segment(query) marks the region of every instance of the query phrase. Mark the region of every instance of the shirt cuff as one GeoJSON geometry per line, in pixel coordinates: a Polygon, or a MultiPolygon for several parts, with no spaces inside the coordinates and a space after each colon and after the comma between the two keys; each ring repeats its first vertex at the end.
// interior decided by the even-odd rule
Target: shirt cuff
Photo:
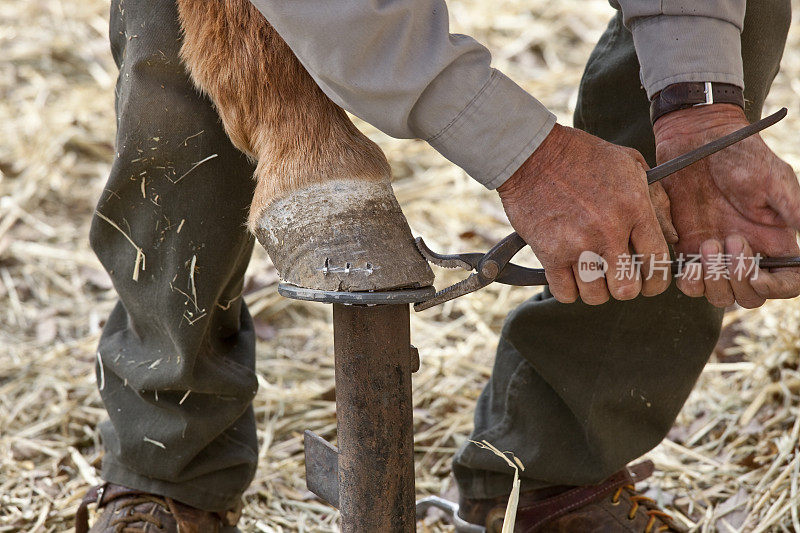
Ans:
{"type": "Polygon", "coordinates": [[[718,18],[708,17],[673,15],[660,15],[632,20],[631,28],[637,53],[641,66],[641,80],[649,98],[670,84],[681,82],[716,82],[732,84],[744,88],[740,30],[735,24],[718,18]]]}
{"type": "MultiPolygon", "coordinates": [[[[466,105],[445,125],[438,130],[423,137],[436,150],[487,188],[494,189],[503,184],[539,146],[552,129],[557,118],[543,105],[501,72],[492,69],[489,78],[466,105]]],[[[443,102],[449,101],[451,106],[455,95],[463,94],[463,86],[459,89],[457,79],[453,78],[451,83],[437,82],[432,91],[428,91],[415,107],[414,115],[418,124],[427,124],[423,117],[437,114],[443,102]]]]}

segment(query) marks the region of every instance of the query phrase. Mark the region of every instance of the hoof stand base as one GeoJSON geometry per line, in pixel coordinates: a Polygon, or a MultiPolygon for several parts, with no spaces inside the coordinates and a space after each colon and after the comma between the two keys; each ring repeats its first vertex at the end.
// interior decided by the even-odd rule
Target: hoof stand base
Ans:
{"type": "MultiPolygon", "coordinates": [[[[341,511],[341,531],[345,533],[379,532],[384,533],[414,533],[416,526],[414,456],[411,375],[418,365],[417,351],[410,343],[410,311],[408,303],[397,305],[358,305],[333,301],[333,312],[338,448],[311,432],[305,432],[306,477],[308,489],[341,511]]],[[[416,299],[416,291],[396,291],[400,293],[412,293],[416,299]]]]}

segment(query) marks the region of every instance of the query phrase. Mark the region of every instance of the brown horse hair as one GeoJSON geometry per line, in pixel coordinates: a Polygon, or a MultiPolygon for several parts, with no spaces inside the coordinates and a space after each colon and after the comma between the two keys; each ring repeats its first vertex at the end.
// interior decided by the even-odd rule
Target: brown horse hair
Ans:
{"type": "Polygon", "coordinates": [[[195,85],[212,100],[228,135],[236,147],[257,161],[255,176],[257,183],[250,211],[249,226],[252,231],[262,213],[273,200],[316,183],[345,179],[376,181],[390,179],[390,167],[381,149],[357,129],[345,112],[323,93],[284,41],[249,0],[176,0],[183,34],[181,56],[195,85]]]}

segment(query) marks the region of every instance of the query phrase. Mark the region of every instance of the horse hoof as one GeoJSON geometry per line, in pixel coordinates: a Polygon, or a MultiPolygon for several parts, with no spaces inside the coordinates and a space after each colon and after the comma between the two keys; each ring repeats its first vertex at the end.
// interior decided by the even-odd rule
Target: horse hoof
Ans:
{"type": "Polygon", "coordinates": [[[267,251],[283,281],[302,287],[319,290],[352,292],[422,287],[432,285],[434,276],[429,266],[416,247],[410,229],[389,183],[382,181],[336,180],[311,185],[274,200],[256,217],[253,232],[267,251]]]}

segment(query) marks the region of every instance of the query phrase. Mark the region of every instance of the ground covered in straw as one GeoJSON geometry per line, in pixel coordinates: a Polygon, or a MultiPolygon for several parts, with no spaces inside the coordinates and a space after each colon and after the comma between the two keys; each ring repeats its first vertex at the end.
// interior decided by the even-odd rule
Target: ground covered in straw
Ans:
{"type": "MultiPolygon", "coordinates": [[[[114,69],[107,46],[107,1],[0,0],[0,363],[0,531],[67,531],[83,491],[97,481],[98,445],[94,425],[103,415],[93,372],[99,330],[115,299],[109,282],[87,245],[88,224],[112,159],[114,69]]],[[[798,370],[800,303],[773,302],[758,311],[729,313],[725,347],[713,357],[668,439],[650,454],[660,471],[650,482],[649,492],[699,531],[800,531],[797,508],[800,377],[798,370]]],[[[264,254],[257,251],[250,270],[246,299],[258,323],[260,387],[256,402],[261,448],[259,473],[246,495],[245,531],[334,531],[338,515],[309,495],[303,483],[302,430],[308,428],[329,439],[335,436],[330,308],[281,299],[276,293],[276,276],[264,254]]],[[[493,287],[413,318],[413,338],[421,353],[422,368],[414,380],[419,495],[438,494],[450,488],[450,458],[471,429],[472,406],[490,372],[494,344],[505,314],[534,290],[493,287]]],[[[569,125],[582,66],[612,11],[605,0],[451,0],[451,17],[456,30],[471,33],[493,49],[496,64],[540,98],[569,125]]],[[[367,128],[388,154],[397,177],[396,192],[416,233],[440,250],[484,249],[510,230],[495,196],[484,190],[420,142],[393,140],[367,128]]],[[[794,141],[800,125],[800,30],[795,23],[781,73],[766,109],[789,106],[790,117],[766,133],[769,142],[798,169],[800,148],[794,141]]],[[[448,531],[450,527],[432,517],[420,525],[422,531],[448,531]]],[[[439,285],[454,280],[456,274],[439,272],[439,285]]]]}

